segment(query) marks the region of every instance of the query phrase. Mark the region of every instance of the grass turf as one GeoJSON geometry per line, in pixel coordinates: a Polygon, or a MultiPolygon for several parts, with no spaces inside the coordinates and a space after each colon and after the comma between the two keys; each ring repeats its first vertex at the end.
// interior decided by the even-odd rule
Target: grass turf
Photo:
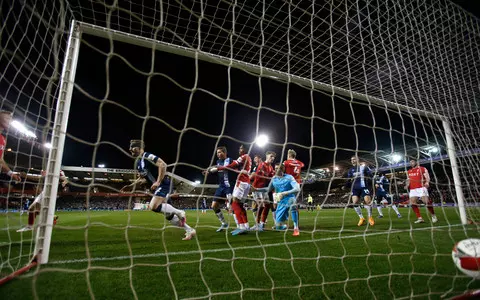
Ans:
{"type": "MultiPolygon", "coordinates": [[[[413,224],[414,216],[410,210],[402,209],[403,218],[398,220],[393,211],[384,210],[385,218],[379,219],[374,227],[357,227],[358,218],[352,209],[336,209],[311,212],[300,211],[301,236],[291,237],[292,232],[252,232],[242,236],[231,236],[228,232],[216,233],[219,222],[213,213],[202,214],[196,211],[188,211],[188,223],[196,228],[198,237],[190,241],[182,241],[183,230],[167,226],[161,215],[145,211],[132,212],[122,211],[58,212],[59,222],[53,231],[49,264],[36,268],[0,287],[1,299],[89,299],[93,296],[97,299],[162,299],[186,298],[237,299],[319,299],[323,298],[342,299],[438,298],[456,295],[470,289],[480,288],[480,284],[456,270],[451,257],[451,251],[454,243],[467,238],[480,238],[477,225],[460,226],[457,211],[451,208],[437,209],[438,223],[433,226],[428,220],[423,224],[413,224]]],[[[20,217],[18,213],[0,214],[0,219],[3,229],[0,233],[1,277],[27,264],[34,247],[31,232],[21,234],[14,231],[26,223],[26,215],[20,217]]]]}

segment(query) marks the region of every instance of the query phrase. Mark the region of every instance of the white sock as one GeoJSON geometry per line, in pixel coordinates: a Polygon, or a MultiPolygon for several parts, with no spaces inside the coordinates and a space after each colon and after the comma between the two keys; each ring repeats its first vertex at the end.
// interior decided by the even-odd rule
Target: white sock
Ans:
{"type": "Polygon", "coordinates": [[[383,216],[382,209],[383,208],[379,205],[376,207],[378,212],[380,216],[383,216]]]}
{"type": "Polygon", "coordinates": [[[238,229],[240,225],[239,224],[235,214],[233,214],[233,217],[235,222],[237,226],[238,229]]]}
{"type": "Polygon", "coordinates": [[[243,225],[246,230],[249,230],[249,223],[244,223],[243,225]]]}
{"type": "Polygon", "coordinates": [[[175,208],[171,205],[167,203],[163,203],[161,208],[161,212],[165,214],[174,214],[178,216],[182,211],[175,208]]]}
{"type": "Polygon", "coordinates": [[[397,214],[398,215],[400,215],[400,213],[396,205],[394,204],[392,204],[392,207],[397,214]]]}
{"type": "Polygon", "coordinates": [[[357,214],[360,218],[363,218],[363,215],[360,207],[359,206],[355,206],[354,209],[357,214]]]}
{"type": "MultiPolygon", "coordinates": [[[[170,223],[175,226],[182,227],[180,226],[181,222],[177,215],[175,215],[170,222],[170,223]]],[[[192,229],[188,224],[184,223],[184,226],[181,228],[184,228],[186,231],[190,231],[192,229]]]]}
{"type": "Polygon", "coordinates": [[[364,205],[367,211],[368,218],[369,217],[373,216],[372,215],[372,209],[371,205],[364,205]]]}

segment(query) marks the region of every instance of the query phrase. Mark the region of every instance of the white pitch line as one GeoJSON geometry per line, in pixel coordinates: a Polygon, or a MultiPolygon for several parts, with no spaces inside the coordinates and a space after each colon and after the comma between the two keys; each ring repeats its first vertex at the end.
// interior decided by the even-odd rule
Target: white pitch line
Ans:
{"type": "Polygon", "coordinates": [[[246,250],[262,248],[285,246],[308,243],[327,241],[342,239],[350,239],[362,237],[400,233],[406,233],[412,231],[421,231],[439,228],[462,226],[462,224],[457,224],[455,225],[450,225],[430,227],[420,228],[408,230],[396,230],[388,232],[381,232],[361,234],[338,237],[332,237],[308,240],[304,240],[285,243],[279,243],[259,245],[245,246],[233,248],[224,248],[203,250],[181,251],[166,253],[159,253],[143,254],[128,256],[104,257],[86,259],[79,259],[55,261],[50,262],[47,264],[64,264],[81,263],[91,261],[108,261],[121,260],[135,258],[139,258],[160,257],[169,256],[190,255],[204,253],[212,253],[242,250],[246,250]]]}

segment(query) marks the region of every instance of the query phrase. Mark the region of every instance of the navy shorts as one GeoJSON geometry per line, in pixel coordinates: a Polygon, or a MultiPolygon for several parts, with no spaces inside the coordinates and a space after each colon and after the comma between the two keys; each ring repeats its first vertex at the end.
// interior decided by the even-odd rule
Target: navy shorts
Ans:
{"type": "Polygon", "coordinates": [[[232,193],[232,189],[231,187],[221,186],[217,188],[217,189],[215,192],[213,201],[226,201],[227,199],[227,195],[231,195],[232,193]]]}
{"type": "Polygon", "coordinates": [[[380,200],[385,199],[389,200],[389,198],[386,192],[387,191],[377,191],[375,195],[375,197],[377,201],[380,200]]]}
{"type": "Polygon", "coordinates": [[[161,185],[155,190],[154,195],[156,196],[166,198],[168,193],[170,192],[170,186],[166,185],[161,185]]]}
{"type": "Polygon", "coordinates": [[[364,198],[366,196],[370,196],[371,194],[369,189],[367,188],[360,188],[356,189],[353,189],[352,192],[352,196],[357,196],[361,198],[364,198]]]}

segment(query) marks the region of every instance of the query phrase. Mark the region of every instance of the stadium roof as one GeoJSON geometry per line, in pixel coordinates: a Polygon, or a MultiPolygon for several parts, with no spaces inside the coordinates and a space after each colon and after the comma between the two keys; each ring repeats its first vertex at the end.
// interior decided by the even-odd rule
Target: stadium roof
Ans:
{"type": "MultiPolygon", "coordinates": [[[[130,169],[108,168],[77,167],[76,166],[62,166],[62,169],[70,180],[84,180],[88,181],[93,180],[96,182],[115,182],[119,183],[124,182],[129,183],[135,179],[136,170],[130,169]]],[[[216,188],[218,185],[210,184],[204,184],[193,182],[177,175],[167,172],[166,175],[170,176],[173,180],[175,189],[178,193],[187,194],[193,193],[197,191],[201,191],[203,189],[209,189],[216,188]]]]}

